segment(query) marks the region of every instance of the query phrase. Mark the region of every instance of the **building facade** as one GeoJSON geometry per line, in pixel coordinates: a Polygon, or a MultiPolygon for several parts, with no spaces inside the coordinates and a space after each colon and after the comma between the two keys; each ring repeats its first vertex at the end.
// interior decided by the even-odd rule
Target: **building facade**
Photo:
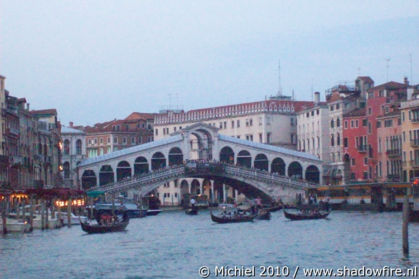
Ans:
{"type": "Polygon", "coordinates": [[[314,105],[301,110],[297,114],[297,135],[298,143],[297,147],[298,151],[305,152],[315,155],[320,159],[326,162],[330,162],[329,139],[329,110],[326,102],[320,102],[320,92],[315,92],[315,100],[314,105]]]}
{"type": "Polygon", "coordinates": [[[129,147],[153,141],[153,127],[154,115],[152,114],[134,112],[126,118],[122,120],[115,120],[107,122],[94,124],[93,128],[89,126],[82,128],[86,134],[86,156],[90,158],[102,155],[129,147]]]}
{"type": "Polygon", "coordinates": [[[412,181],[419,176],[419,96],[419,85],[418,85],[407,88],[407,101],[401,103],[400,107],[401,115],[401,124],[402,146],[402,158],[403,172],[402,176],[404,181],[412,181]]]}
{"type": "Polygon", "coordinates": [[[73,128],[73,123],[70,122],[70,126],[62,126],[61,130],[62,142],[62,163],[63,169],[62,173],[65,187],[77,188],[77,166],[82,160],[86,158],[86,136],[84,131],[77,129],[73,128]]]}

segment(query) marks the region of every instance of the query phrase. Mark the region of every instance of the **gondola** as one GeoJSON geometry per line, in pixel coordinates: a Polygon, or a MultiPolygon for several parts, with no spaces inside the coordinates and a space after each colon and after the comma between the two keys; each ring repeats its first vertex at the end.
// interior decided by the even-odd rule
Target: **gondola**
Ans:
{"type": "Polygon", "coordinates": [[[255,217],[255,219],[262,220],[270,220],[271,218],[271,214],[269,210],[259,210],[258,214],[255,217]]]}
{"type": "Polygon", "coordinates": [[[229,215],[223,216],[218,216],[214,215],[211,211],[211,218],[213,222],[220,223],[231,223],[248,222],[252,222],[255,216],[256,215],[245,215],[227,216],[229,215]]]}
{"type": "Polygon", "coordinates": [[[196,208],[189,208],[185,210],[185,213],[188,215],[197,215],[198,213],[198,209],[196,208]]]}
{"type": "Polygon", "coordinates": [[[282,205],[274,205],[276,206],[268,207],[266,208],[269,209],[270,212],[273,212],[278,211],[282,209],[282,205]]]}
{"type": "Polygon", "coordinates": [[[163,211],[159,209],[148,209],[147,212],[147,214],[145,215],[149,216],[153,216],[157,215],[163,211]]]}
{"type": "Polygon", "coordinates": [[[329,211],[325,213],[318,212],[314,213],[298,213],[296,214],[290,213],[285,210],[284,209],[284,213],[285,217],[291,220],[306,220],[323,219],[327,217],[330,213],[330,211],[329,211]]]}
{"type": "Polygon", "coordinates": [[[95,224],[90,224],[86,222],[80,222],[82,230],[90,234],[97,233],[117,232],[124,231],[129,223],[129,218],[127,213],[124,213],[122,221],[107,225],[95,224]]]}

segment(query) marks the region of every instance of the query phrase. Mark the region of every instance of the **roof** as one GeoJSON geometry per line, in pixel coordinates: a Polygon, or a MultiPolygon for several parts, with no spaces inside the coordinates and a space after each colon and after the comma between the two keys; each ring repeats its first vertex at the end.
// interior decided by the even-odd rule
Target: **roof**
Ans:
{"type": "Polygon", "coordinates": [[[376,86],[371,88],[368,90],[369,92],[374,90],[385,89],[400,89],[407,88],[408,85],[404,84],[405,83],[400,83],[392,81],[382,84],[376,86]]]}
{"type": "Polygon", "coordinates": [[[367,82],[371,83],[375,83],[374,82],[371,77],[367,76],[360,76],[358,77],[357,78],[357,79],[367,82]]]}
{"type": "Polygon", "coordinates": [[[176,135],[170,137],[155,141],[127,148],[113,152],[100,156],[92,158],[88,158],[88,159],[82,161],[79,166],[85,166],[96,163],[128,155],[147,150],[153,148],[173,143],[180,141],[183,139],[183,135],[176,135]]]}
{"type": "Polygon", "coordinates": [[[42,110],[32,110],[31,112],[32,114],[41,115],[50,114],[57,115],[57,110],[55,109],[44,109],[42,110]]]}
{"type": "Polygon", "coordinates": [[[353,117],[366,116],[366,109],[365,107],[363,108],[358,108],[348,112],[343,115],[343,117],[353,117]]]}
{"type": "Polygon", "coordinates": [[[278,152],[287,155],[303,158],[316,161],[321,162],[317,157],[311,154],[303,152],[301,152],[286,148],[282,147],[265,144],[248,141],[246,140],[219,134],[218,137],[221,140],[233,143],[244,145],[255,148],[268,150],[269,151],[278,152]]]}
{"type": "Polygon", "coordinates": [[[62,126],[61,129],[61,134],[86,134],[81,130],[65,126],[62,126]]]}
{"type": "Polygon", "coordinates": [[[155,114],[147,113],[132,112],[129,116],[124,119],[127,120],[137,120],[141,119],[146,120],[153,120],[155,114]]]}
{"type": "Polygon", "coordinates": [[[327,102],[321,102],[317,103],[313,103],[302,107],[301,110],[298,111],[299,113],[304,112],[307,110],[313,109],[314,108],[318,108],[323,106],[327,106],[327,102]]]}

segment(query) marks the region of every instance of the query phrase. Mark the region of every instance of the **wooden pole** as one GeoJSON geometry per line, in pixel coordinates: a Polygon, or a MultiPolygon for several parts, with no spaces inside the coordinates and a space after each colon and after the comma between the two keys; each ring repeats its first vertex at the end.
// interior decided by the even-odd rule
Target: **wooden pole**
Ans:
{"type": "Polygon", "coordinates": [[[402,228],[403,248],[403,254],[406,256],[408,256],[409,252],[408,233],[409,213],[410,210],[408,194],[406,194],[404,198],[403,209],[403,223],[402,228]]]}
{"type": "Polygon", "coordinates": [[[40,211],[41,217],[41,229],[44,230],[45,228],[45,217],[44,212],[45,214],[45,204],[44,200],[41,200],[41,213],[40,211]]]}
{"type": "Polygon", "coordinates": [[[46,219],[45,217],[46,221],[46,229],[47,229],[51,228],[49,226],[49,207],[47,201],[46,203],[45,209],[45,213],[46,219]]]}
{"type": "Polygon", "coordinates": [[[2,203],[2,213],[1,211],[2,219],[2,228],[3,234],[7,234],[8,233],[7,228],[6,210],[7,197],[4,197],[4,199],[2,203]]]}
{"type": "Polygon", "coordinates": [[[60,227],[63,225],[62,222],[61,208],[59,205],[57,210],[58,214],[58,219],[60,223],[60,227]]]}
{"type": "Polygon", "coordinates": [[[72,200],[71,197],[68,201],[67,212],[67,220],[68,224],[67,225],[69,229],[71,226],[71,212],[72,200]]]}
{"type": "Polygon", "coordinates": [[[33,226],[34,212],[34,201],[32,196],[31,195],[30,202],[31,206],[30,207],[30,228],[31,232],[33,230],[33,226]]]}
{"type": "Polygon", "coordinates": [[[112,194],[112,215],[114,218],[115,214],[115,194],[112,194]]]}

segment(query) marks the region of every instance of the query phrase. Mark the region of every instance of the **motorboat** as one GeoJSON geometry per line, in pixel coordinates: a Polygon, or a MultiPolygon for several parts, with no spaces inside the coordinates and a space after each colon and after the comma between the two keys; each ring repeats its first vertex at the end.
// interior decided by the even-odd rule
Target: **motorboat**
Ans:
{"type": "MultiPolygon", "coordinates": [[[[19,233],[30,232],[30,224],[26,221],[22,221],[11,218],[6,218],[6,226],[7,232],[12,233],[19,233]]],[[[2,220],[0,217],[0,232],[2,232],[3,225],[2,220]]]]}
{"type": "Polygon", "coordinates": [[[194,207],[195,208],[189,208],[185,210],[185,213],[188,215],[197,215],[198,213],[198,208],[194,207]]]}
{"type": "Polygon", "coordinates": [[[259,209],[259,210],[256,216],[255,215],[255,219],[262,220],[270,220],[271,218],[271,214],[269,210],[265,209],[259,209]]]}
{"type": "MultiPolygon", "coordinates": [[[[71,225],[78,225],[81,223],[79,222],[83,222],[87,221],[88,218],[84,216],[77,216],[72,213],[70,213],[70,219],[71,225]]],[[[68,224],[68,217],[67,212],[61,212],[61,219],[63,224],[66,225],[68,224]]]]}

